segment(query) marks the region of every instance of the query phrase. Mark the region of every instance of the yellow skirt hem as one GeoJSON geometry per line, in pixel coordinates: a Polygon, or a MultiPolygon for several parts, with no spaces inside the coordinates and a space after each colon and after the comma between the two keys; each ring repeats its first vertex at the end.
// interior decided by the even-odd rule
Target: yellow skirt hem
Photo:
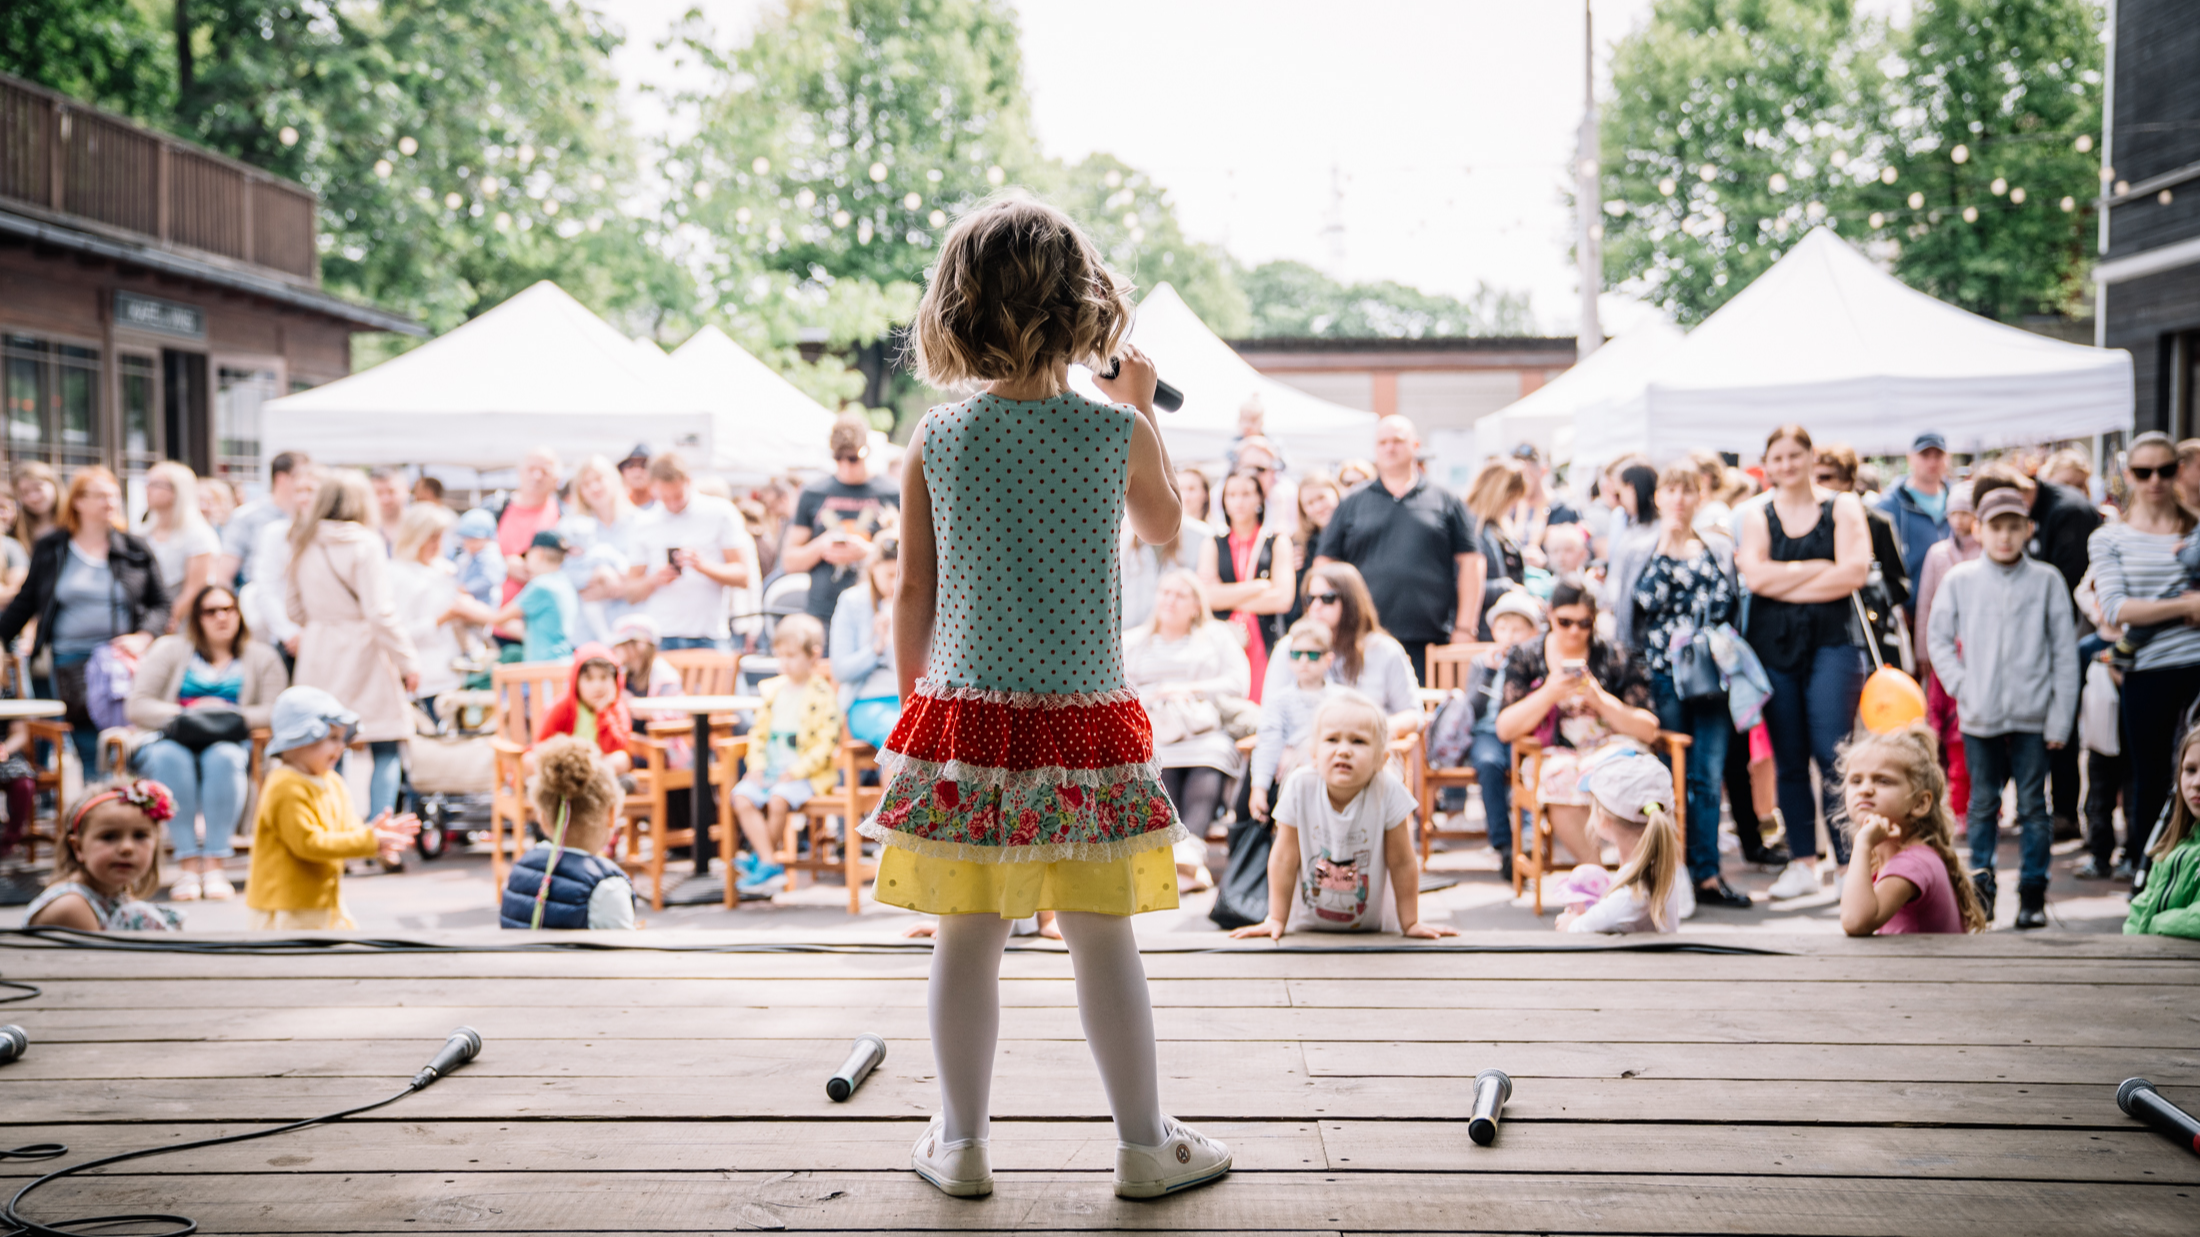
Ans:
{"type": "Polygon", "coordinates": [[[1124,916],[1178,907],[1179,895],[1173,851],[1167,844],[1115,859],[984,863],[917,853],[889,843],[882,850],[873,896],[882,904],[934,915],[990,913],[1005,919],[1024,919],[1043,911],[1067,911],[1124,916]]]}

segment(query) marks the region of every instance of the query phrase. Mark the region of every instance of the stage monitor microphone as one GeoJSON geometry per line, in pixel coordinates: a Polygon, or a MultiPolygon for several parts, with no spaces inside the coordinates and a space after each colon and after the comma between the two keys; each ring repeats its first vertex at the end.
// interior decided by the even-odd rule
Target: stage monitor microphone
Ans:
{"type": "Polygon", "coordinates": [[[481,1050],[482,1042],[480,1035],[471,1027],[461,1026],[453,1030],[440,1051],[412,1080],[411,1090],[419,1090],[457,1067],[474,1059],[481,1050]]]}
{"type": "Polygon", "coordinates": [[[2153,1083],[2141,1076],[2125,1080],[2119,1087],[2116,1096],[2119,1108],[2128,1115],[2143,1121],[2156,1130],[2200,1155],[2200,1120],[2163,1097],[2153,1083]]]}
{"type": "Polygon", "coordinates": [[[826,1088],[829,1098],[836,1102],[846,1101],[886,1056],[885,1040],[875,1034],[865,1033],[855,1039],[850,1053],[838,1070],[828,1081],[826,1088]]]}
{"type": "Polygon", "coordinates": [[[13,1024],[0,1025],[0,1064],[5,1064],[21,1058],[27,1051],[29,1040],[27,1034],[20,1026],[13,1024]]]}
{"type": "MultiPolygon", "coordinates": [[[[1180,410],[1184,399],[1183,392],[1157,377],[1153,402],[1159,410],[1172,412],[1180,410]]],[[[1106,371],[1094,370],[1095,378],[1113,380],[1121,373],[1121,358],[1111,358],[1106,371]]]]}
{"type": "Polygon", "coordinates": [[[1468,1128],[1469,1136],[1476,1145],[1487,1147],[1493,1143],[1497,1135],[1502,1108],[1509,1100],[1513,1084],[1508,1075],[1498,1069],[1487,1069],[1477,1075],[1474,1087],[1474,1105],[1468,1128]]]}

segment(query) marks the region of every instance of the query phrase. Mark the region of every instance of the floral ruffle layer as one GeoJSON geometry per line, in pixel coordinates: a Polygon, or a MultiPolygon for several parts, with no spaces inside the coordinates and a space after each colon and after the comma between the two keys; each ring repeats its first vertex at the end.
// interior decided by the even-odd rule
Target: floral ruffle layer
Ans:
{"type": "Polygon", "coordinates": [[[859,829],[863,835],[921,855],[993,863],[1114,860],[1170,844],[1187,835],[1158,779],[1148,717],[1132,692],[1056,694],[943,689],[923,684],[908,703],[879,761],[888,778],[877,813],[859,829]]]}

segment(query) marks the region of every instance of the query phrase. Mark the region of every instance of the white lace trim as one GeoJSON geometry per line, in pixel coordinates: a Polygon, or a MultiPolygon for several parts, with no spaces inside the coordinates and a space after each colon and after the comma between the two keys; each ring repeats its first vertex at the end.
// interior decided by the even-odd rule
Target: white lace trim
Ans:
{"type": "Polygon", "coordinates": [[[1135,702],[1138,698],[1137,692],[1127,687],[1103,692],[1078,692],[1062,693],[997,691],[973,687],[946,687],[921,679],[916,687],[918,696],[945,701],[968,701],[1037,709],[1100,706],[1135,702]]]}
{"type": "Polygon", "coordinates": [[[1051,766],[1026,769],[980,766],[952,760],[946,762],[922,760],[889,749],[881,752],[877,762],[889,777],[907,774],[928,781],[948,780],[961,784],[1024,790],[1065,785],[1104,787],[1135,780],[1159,781],[1160,770],[1157,762],[1149,761],[1090,768],[1051,766]]]}
{"type": "Polygon", "coordinates": [[[1191,836],[1182,822],[1174,822],[1167,828],[1109,842],[1074,842],[1019,846],[988,846],[925,838],[882,827],[873,818],[858,826],[859,835],[925,857],[998,864],[1059,862],[1063,861],[1110,862],[1168,847],[1191,836]]]}

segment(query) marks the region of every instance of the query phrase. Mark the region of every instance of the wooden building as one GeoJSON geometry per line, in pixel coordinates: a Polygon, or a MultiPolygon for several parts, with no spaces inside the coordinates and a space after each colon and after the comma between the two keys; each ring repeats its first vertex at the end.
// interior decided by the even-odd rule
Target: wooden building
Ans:
{"type": "Polygon", "coordinates": [[[1572,337],[1440,337],[1415,339],[1260,338],[1229,341],[1244,359],[1265,375],[1332,402],[1382,415],[1402,414],[1413,420],[1424,435],[1446,430],[1471,431],[1476,420],[1521,398],[1575,363],[1577,345],[1572,337]]]}
{"type": "Polygon", "coordinates": [[[2200,233],[2200,73],[2200,14],[2191,0],[2120,0],[2109,9],[2115,26],[2111,45],[2109,115],[2105,165],[2113,172],[2105,188],[2101,261],[2096,269],[2098,341],[2105,346],[2128,349],[2134,359],[2136,429],[2161,429],[2180,439],[2200,434],[2200,233]]]}
{"type": "Polygon", "coordinates": [[[127,477],[170,457],[252,487],[262,478],[268,445],[259,436],[259,407],[269,399],[350,373],[350,335],[358,331],[426,332],[409,318],[335,297],[320,288],[315,195],[305,187],[7,75],[0,75],[0,383],[5,397],[5,454],[10,462],[40,460],[64,471],[99,462],[127,477]]]}

